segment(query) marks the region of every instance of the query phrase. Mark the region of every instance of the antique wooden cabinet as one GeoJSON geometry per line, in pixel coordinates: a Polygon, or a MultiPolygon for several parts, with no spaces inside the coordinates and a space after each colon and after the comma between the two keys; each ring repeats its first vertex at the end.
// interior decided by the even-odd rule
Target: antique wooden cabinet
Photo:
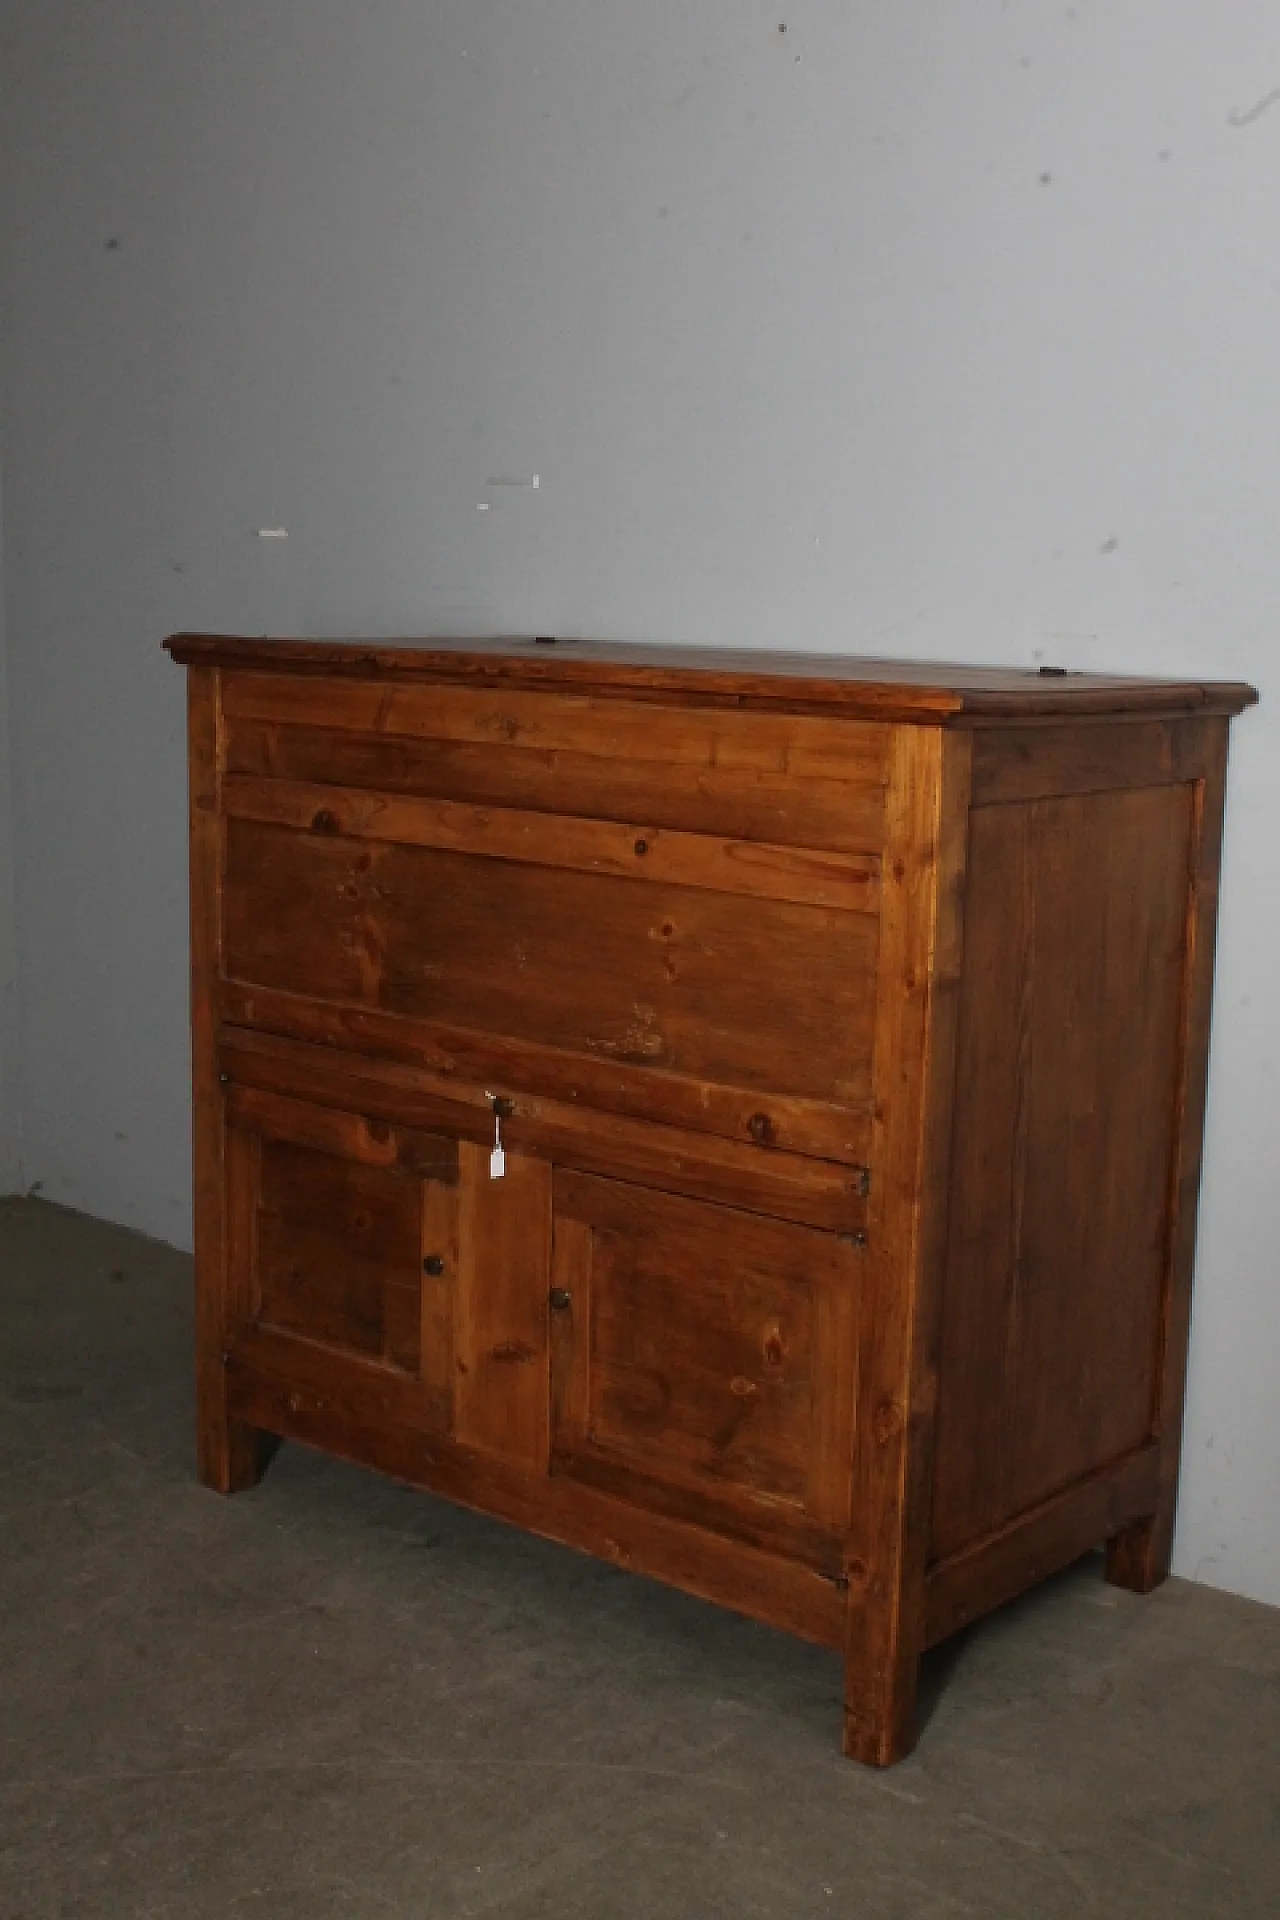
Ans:
{"type": "Polygon", "coordinates": [[[200,1473],[225,1493],[256,1480],[267,1435],[296,1437],[844,1650],[847,1752],[882,1765],[909,1750],[921,1650],[1100,1543],[1112,1581],[1146,1591],[1167,1572],[1178,1469],[1228,720],[1254,697],[1250,688],[542,641],[324,645],[180,635],[168,645],[189,670],[200,1473]]]}

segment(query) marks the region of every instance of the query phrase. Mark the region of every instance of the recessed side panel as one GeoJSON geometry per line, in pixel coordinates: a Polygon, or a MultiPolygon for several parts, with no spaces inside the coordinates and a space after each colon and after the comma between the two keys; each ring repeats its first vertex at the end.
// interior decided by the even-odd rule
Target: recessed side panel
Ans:
{"type": "Polygon", "coordinates": [[[1190,849],[1195,787],[1188,783],[990,805],[972,813],[932,1518],[932,1559],[944,1560],[1153,1438],[1159,1372],[1186,971],[1190,849]]]}

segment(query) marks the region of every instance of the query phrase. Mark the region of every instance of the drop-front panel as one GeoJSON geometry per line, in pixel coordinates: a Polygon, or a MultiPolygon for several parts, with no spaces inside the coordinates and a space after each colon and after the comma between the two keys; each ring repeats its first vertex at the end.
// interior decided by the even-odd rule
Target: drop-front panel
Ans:
{"type": "Polygon", "coordinates": [[[922,1649],[1092,1547],[1107,1544],[1109,1578],[1145,1591],[1167,1571],[1178,1466],[1228,717],[1253,699],[1248,688],[771,655],[513,641],[341,646],[183,635],[168,644],[189,670],[199,1443],[201,1477],[226,1493],[257,1479],[272,1435],[313,1443],[845,1651],[845,1749],[880,1765],[909,1750],[922,1649]]]}

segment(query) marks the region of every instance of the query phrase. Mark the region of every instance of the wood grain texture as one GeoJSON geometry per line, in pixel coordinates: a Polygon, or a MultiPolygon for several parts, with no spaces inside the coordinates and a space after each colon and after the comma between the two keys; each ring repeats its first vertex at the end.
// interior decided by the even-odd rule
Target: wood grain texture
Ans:
{"type": "Polygon", "coordinates": [[[454,1429],[460,1443],[476,1451],[493,1454],[528,1471],[545,1473],[548,1460],[548,1300],[551,1266],[551,1170],[544,1162],[508,1150],[504,1178],[489,1178],[489,1147],[467,1142],[460,1147],[458,1262],[454,1309],[454,1429]]]}
{"type": "MultiPolygon", "coordinates": [[[[838,1165],[765,1147],[726,1142],[611,1116],[591,1116],[547,1102],[513,1099],[503,1133],[512,1146],[583,1171],[626,1176],[642,1186],[655,1186],[841,1232],[857,1232],[866,1222],[867,1169],[838,1165]]],[[[431,1077],[390,1062],[370,1060],[250,1031],[225,1029],[218,1059],[234,1083],[322,1106],[345,1106],[416,1132],[440,1129],[481,1142],[491,1139],[492,1119],[487,1096],[475,1089],[437,1086],[431,1077]]]]}
{"type": "Polygon", "coordinates": [[[754,772],[885,784],[884,735],[876,726],[800,714],[701,709],[687,703],[662,705],[573,693],[420,683],[413,680],[336,680],[268,674],[235,674],[228,677],[226,703],[229,718],[293,725],[316,725],[368,735],[574,752],[608,762],[632,760],[656,769],[670,766],[738,774],[754,772]]]}
{"type": "Polygon", "coordinates": [[[971,923],[962,1000],[942,1375],[934,1470],[932,1555],[943,1560],[1103,1465],[1143,1446],[1153,1429],[1185,954],[1191,787],[1161,786],[1012,804],[973,815],[969,868],[971,923]]]}
{"type": "Polygon", "coordinates": [[[198,1371],[201,1475],[226,1491],[253,1481],[270,1434],[323,1446],[844,1651],[845,1750],[880,1766],[910,1749],[921,1650],[1105,1539],[1110,1578],[1145,1591],[1168,1569],[1185,1373],[1228,716],[1255,697],[1247,687],[753,654],[437,641],[417,649],[178,638],[171,650],[190,663],[198,1371]],[[505,1177],[490,1179],[494,1099],[504,1106],[505,1177]]]}
{"type": "Polygon", "coordinates": [[[1206,1093],[1228,742],[1226,721],[1208,724],[1203,770],[1192,795],[1189,872],[1183,951],[1182,993],[1164,1267],[1160,1288],[1156,1396],[1153,1426],[1159,1449],[1159,1476],[1154,1510],[1113,1537],[1108,1546],[1107,1577],[1113,1584],[1148,1593],[1167,1576],[1170,1564],[1179,1472],[1206,1093]]]}
{"type": "Polygon", "coordinates": [[[217,1055],[215,986],[221,967],[224,824],[220,811],[221,745],[221,683],[217,668],[193,668],[188,678],[189,835],[191,888],[191,992],[193,1172],[193,1218],[196,1282],[196,1368],[198,1472],[203,1483],[226,1494],[255,1484],[265,1460],[259,1436],[251,1426],[233,1417],[227,1405],[224,1355],[230,1326],[243,1314],[243,1303],[230,1295],[227,1245],[225,1129],[217,1055]]]}
{"type": "Polygon", "coordinates": [[[225,808],[231,818],[405,846],[418,846],[526,864],[873,914],[878,906],[879,865],[878,856],[786,847],[665,830],[644,822],[597,821],[496,807],[479,807],[450,800],[346,788],[336,785],[235,775],[224,780],[225,808]]]}
{"type": "Polygon", "coordinates": [[[766,1548],[785,1548],[838,1576],[849,1517],[857,1254],[848,1240],[610,1181],[557,1173],[555,1185],[556,1261],[553,1470],[766,1548]],[[840,1343],[842,1366],[818,1342],[824,1333],[840,1343]]]}
{"type": "Polygon", "coordinates": [[[876,721],[920,720],[926,723],[955,716],[1089,714],[1143,710],[1236,713],[1258,698],[1252,688],[1239,683],[1157,681],[1088,674],[1052,675],[1012,669],[803,652],[632,645],[565,638],[548,647],[524,637],[482,639],[439,637],[403,644],[264,640],[180,633],[165,643],[176,661],[335,679],[409,677],[426,681],[542,687],[632,697],[677,694],[683,704],[729,702],[785,709],[841,710],[876,721]]]}
{"type": "Polygon", "coordinates": [[[424,1179],[456,1185],[458,1177],[458,1147],[454,1137],[390,1125],[386,1120],[315,1104],[251,1085],[229,1084],[226,1090],[227,1118],[239,1128],[369,1167],[396,1168],[424,1179]]]}
{"type": "MultiPolygon", "coordinates": [[[[631,1061],[604,1060],[530,1042],[525,1036],[503,1036],[231,981],[219,989],[218,1006],[223,1026],[248,1029],[408,1066],[428,1076],[439,1095],[479,1103],[487,1087],[531,1096],[532,1112],[549,1100],[559,1107],[602,1110],[686,1131],[717,1134],[729,1140],[760,1142],[762,1111],[767,1124],[766,1143],[784,1152],[865,1167],[870,1135],[870,1061],[861,1092],[844,1094],[839,1105],[771,1092],[763,1106],[759,1090],[727,1086],[631,1061]]],[[[595,1118],[584,1113],[582,1125],[595,1127],[595,1118]]]]}
{"type": "Polygon", "coordinates": [[[416,1419],[443,1432],[449,1425],[452,1402],[452,1294],[456,1286],[459,1155],[457,1141],[233,1083],[226,1091],[227,1311],[223,1342],[228,1355],[255,1350],[293,1354],[295,1370],[306,1367],[308,1354],[323,1378],[339,1377],[353,1362],[398,1370],[413,1382],[408,1402],[416,1419]]]}
{"type": "Polygon", "coordinates": [[[225,895],[225,969],[242,982],[500,1035],[595,1058],[646,1065],[721,1084],[838,1103],[865,1093],[874,999],[877,916],[519,864],[443,851],[300,833],[234,819],[228,825],[225,895]]]}
{"type": "Polygon", "coordinates": [[[424,1422],[430,1429],[451,1434],[455,1426],[455,1392],[458,1378],[455,1322],[460,1270],[460,1196],[458,1187],[429,1180],[422,1189],[421,1241],[422,1263],[420,1349],[420,1370],[424,1399],[424,1422]]]}
{"type": "Polygon", "coordinates": [[[505,806],[525,811],[600,819],[646,820],[656,827],[781,845],[858,853],[878,850],[883,836],[884,776],[882,755],[865,777],[854,767],[826,777],[766,768],[667,763],[554,747],[409,737],[232,717],[227,724],[227,771],[282,780],[312,781],[374,791],[438,796],[474,806],[505,806]]]}
{"type": "Polygon", "coordinates": [[[384,1472],[557,1541],[583,1549],[622,1568],[658,1578],[729,1609],[821,1645],[838,1645],[843,1625],[843,1599],[833,1583],[809,1567],[726,1538],[561,1477],[530,1476],[508,1462],[469,1451],[394,1416],[395,1378],[350,1370],[341,1381],[310,1384],[295,1378],[290,1356],[282,1356],[285,1371],[276,1373],[241,1353],[229,1365],[232,1403],[240,1419],[384,1472]]]}
{"type": "Polygon", "coordinates": [[[977,807],[1094,792],[1187,783],[1201,776],[1212,722],[1199,719],[1136,720],[1127,716],[1105,723],[1086,726],[1065,724],[981,729],[975,734],[972,805],[977,807]]]}
{"type": "Polygon", "coordinates": [[[916,1676],[924,1639],[924,1596],[943,1265],[946,1250],[947,1194],[957,999],[963,947],[970,744],[966,736],[903,727],[894,733],[884,856],[885,883],[875,1058],[876,1121],[873,1136],[869,1246],[860,1318],[858,1416],[845,1655],[845,1751],[868,1764],[887,1766],[914,1744],[916,1676]]]}
{"type": "Polygon", "coordinates": [[[1157,1447],[1152,1443],[1113,1465],[1101,1468],[1007,1523],[1001,1530],[929,1569],[926,1591],[924,1644],[934,1645],[1084,1555],[1135,1518],[1150,1511],[1157,1498],[1159,1471],[1157,1447]]]}
{"type": "Polygon", "coordinates": [[[257,1209],[256,1316],[262,1323],[338,1349],[357,1352],[417,1374],[420,1360],[421,1196],[418,1184],[392,1169],[363,1165],[308,1148],[268,1139],[261,1146],[257,1209]]]}

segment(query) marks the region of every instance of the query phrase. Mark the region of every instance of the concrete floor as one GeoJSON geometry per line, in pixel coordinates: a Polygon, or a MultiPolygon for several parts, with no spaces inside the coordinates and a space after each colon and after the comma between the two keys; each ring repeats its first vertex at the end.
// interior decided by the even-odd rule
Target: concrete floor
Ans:
{"type": "Polygon", "coordinates": [[[930,1719],[914,1759],[882,1775],[840,1759],[836,1657],[301,1449],[283,1448],[259,1491],[225,1502],[195,1485],[191,1463],[189,1261],[163,1246],[34,1201],[0,1202],[0,1912],[1,1920],[206,1920],[557,1915],[557,1920],[865,1916],[881,1920],[1045,1920],[1087,1914],[1166,1919],[1280,1915],[1280,1613],[1174,1581],[1148,1601],[1106,1588],[1089,1562],[940,1651],[929,1662],[930,1719]]]}

